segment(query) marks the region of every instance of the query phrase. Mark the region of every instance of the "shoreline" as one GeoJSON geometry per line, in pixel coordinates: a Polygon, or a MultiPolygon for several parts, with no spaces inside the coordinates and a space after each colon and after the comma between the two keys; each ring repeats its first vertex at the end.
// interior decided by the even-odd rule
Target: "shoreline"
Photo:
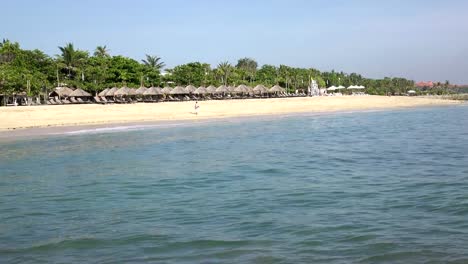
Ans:
{"type": "Polygon", "coordinates": [[[317,97],[239,100],[199,101],[201,106],[198,116],[191,112],[194,102],[145,103],[125,105],[73,105],[51,106],[38,106],[7,108],[0,109],[0,138],[23,137],[38,135],[50,135],[54,130],[63,133],[74,131],[78,128],[92,129],[113,128],[120,126],[140,126],[171,125],[177,123],[184,123],[211,122],[219,120],[247,119],[262,117],[277,117],[304,114],[320,114],[370,111],[451,105],[458,105],[463,104],[458,101],[409,97],[394,97],[378,96],[344,97],[317,97]]]}
{"type": "Polygon", "coordinates": [[[159,121],[124,122],[120,123],[90,124],[59,126],[37,127],[6,130],[0,130],[0,142],[11,139],[20,139],[29,138],[33,139],[50,136],[68,136],[84,134],[93,134],[140,130],[155,128],[166,128],[187,126],[215,124],[221,122],[231,123],[257,121],[260,120],[264,121],[284,118],[305,116],[303,117],[345,114],[379,112],[393,110],[402,110],[411,108],[395,108],[391,109],[369,109],[363,110],[341,111],[306,112],[296,112],[281,114],[269,114],[261,115],[241,116],[210,118],[195,120],[191,120],[187,119],[183,120],[159,121]]]}

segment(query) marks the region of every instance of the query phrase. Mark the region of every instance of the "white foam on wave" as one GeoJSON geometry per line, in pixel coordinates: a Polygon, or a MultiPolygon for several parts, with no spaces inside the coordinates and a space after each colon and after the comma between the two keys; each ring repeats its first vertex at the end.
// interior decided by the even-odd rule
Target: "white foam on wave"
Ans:
{"type": "Polygon", "coordinates": [[[180,126],[184,125],[181,123],[177,123],[179,124],[166,124],[144,125],[134,125],[118,126],[106,127],[92,128],[76,130],[57,133],[52,133],[56,135],[58,134],[63,135],[75,135],[92,134],[113,133],[131,131],[135,131],[148,129],[159,128],[166,128],[171,127],[180,126]]]}

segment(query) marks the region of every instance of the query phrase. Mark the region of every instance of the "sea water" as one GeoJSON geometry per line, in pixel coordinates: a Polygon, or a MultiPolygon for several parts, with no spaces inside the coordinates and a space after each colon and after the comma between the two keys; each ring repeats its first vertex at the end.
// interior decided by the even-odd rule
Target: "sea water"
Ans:
{"type": "Polygon", "coordinates": [[[351,262],[378,263],[468,262],[468,108],[461,106],[368,112],[338,113],[315,116],[304,115],[250,120],[222,121],[203,124],[193,123],[177,126],[84,131],[41,138],[0,143],[0,263],[347,263],[351,262]]]}

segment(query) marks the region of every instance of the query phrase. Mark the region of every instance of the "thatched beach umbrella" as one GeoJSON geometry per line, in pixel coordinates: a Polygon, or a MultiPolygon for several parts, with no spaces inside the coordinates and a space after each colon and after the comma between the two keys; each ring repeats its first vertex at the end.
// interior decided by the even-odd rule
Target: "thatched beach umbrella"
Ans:
{"type": "Polygon", "coordinates": [[[187,93],[184,87],[180,86],[176,86],[170,93],[170,94],[179,95],[183,94],[187,94],[187,93]]]}
{"type": "Polygon", "coordinates": [[[168,86],[165,87],[160,91],[164,94],[170,94],[172,90],[172,88],[168,86]]]}
{"type": "Polygon", "coordinates": [[[343,86],[341,85],[336,88],[338,89],[347,89],[343,86]]]}
{"type": "Polygon", "coordinates": [[[261,93],[259,94],[267,93],[268,91],[268,89],[262,85],[260,84],[258,85],[254,88],[253,87],[253,92],[256,93],[261,93]]]}
{"type": "Polygon", "coordinates": [[[125,96],[129,95],[129,88],[125,86],[123,87],[122,87],[116,91],[113,95],[116,96],[125,96]]]}
{"type": "Polygon", "coordinates": [[[135,91],[136,95],[143,95],[144,93],[148,88],[147,88],[143,86],[140,87],[135,91]]]}
{"type": "Polygon", "coordinates": [[[234,92],[239,93],[245,93],[246,90],[245,85],[241,85],[237,86],[234,90],[234,92]]]}
{"type": "Polygon", "coordinates": [[[219,86],[216,90],[215,93],[229,93],[229,92],[228,88],[224,85],[219,86]]]}
{"type": "Polygon", "coordinates": [[[105,89],[98,94],[98,96],[102,97],[106,96],[106,93],[111,89],[107,88],[105,89]]]}
{"type": "Polygon", "coordinates": [[[162,94],[161,88],[157,87],[151,87],[147,89],[143,94],[144,95],[150,95],[148,96],[158,95],[162,94]]]}
{"type": "Polygon", "coordinates": [[[274,86],[269,89],[270,94],[271,93],[278,93],[285,92],[285,89],[278,85],[276,85],[274,86]]]}
{"type": "Polygon", "coordinates": [[[136,95],[136,89],[130,88],[127,87],[127,92],[129,96],[134,95],[136,95]]]}
{"type": "Polygon", "coordinates": [[[235,91],[236,87],[232,86],[228,86],[227,89],[230,93],[235,93],[235,91]]]}
{"type": "Polygon", "coordinates": [[[337,90],[337,87],[333,86],[332,86],[328,88],[327,87],[327,91],[333,91],[337,90]]]}
{"type": "Polygon", "coordinates": [[[114,87],[110,89],[106,92],[105,96],[110,96],[108,97],[113,96],[115,95],[115,91],[116,92],[120,89],[116,87],[114,87]]]}
{"type": "Polygon", "coordinates": [[[212,94],[216,93],[216,89],[217,89],[215,86],[211,85],[206,88],[207,92],[212,94]]]}
{"type": "Polygon", "coordinates": [[[74,91],[70,88],[66,87],[56,87],[52,93],[49,95],[51,96],[68,97],[74,91]]]}
{"type": "Polygon", "coordinates": [[[192,93],[197,89],[196,87],[192,85],[189,85],[185,87],[185,91],[188,93],[192,93]]]}
{"type": "Polygon", "coordinates": [[[89,97],[93,96],[89,93],[79,88],[78,88],[72,92],[69,96],[72,97],[89,97]]]}
{"type": "Polygon", "coordinates": [[[207,89],[204,87],[202,86],[198,88],[192,93],[197,94],[204,94],[208,93],[207,89]]]}
{"type": "Polygon", "coordinates": [[[234,92],[239,93],[249,93],[250,90],[249,89],[247,86],[242,84],[242,85],[237,86],[234,90],[234,92]]]}

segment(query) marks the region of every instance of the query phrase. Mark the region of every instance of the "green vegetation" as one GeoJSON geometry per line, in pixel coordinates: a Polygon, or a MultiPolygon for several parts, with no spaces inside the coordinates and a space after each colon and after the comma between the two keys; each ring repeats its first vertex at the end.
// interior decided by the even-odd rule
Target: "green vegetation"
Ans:
{"type": "MultiPolygon", "coordinates": [[[[0,94],[9,95],[13,94],[26,93],[30,96],[34,95],[45,94],[56,86],[65,85],[72,87],[79,87],[90,92],[95,93],[109,87],[126,85],[130,87],[148,86],[185,85],[191,84],[196,86],[221,85],[237,85],[244,84],[252,86],[262,84],[269,87],[278,84],[286,88],[290,91],[307,88],[311,79],[317,80],[319,87],[359,85],[365,85],[367,93],[380,95],[391,94],[403,94],[414,87],[414,81],[401,78],[370,79],[355,73],[348,74],[334,71],[328,72],[321,72],[316,69],[295,68],[284,65],[277,66],[271,65],[264,65],[260,67],[253,58],[240,58],[235,66],[226,61],[219,64],[213,70],[208,63],[192,62],[177,66],[172,69],[166,69],[166,74],[160,74],[165,65],[160,57],[147,54],[141,62],[130,58],[118,55],[111,55],[107,46],[97,46],[92,55],[87,51],[78,49],[71,43],[58,47],[59,54],[55,57],[51,57],[39,50],[23,50],[18,43],[4,40],[0,43],[0,94]]],[[[425,91],[431,93],[448,93],[449,82],[425,91]]]]}

